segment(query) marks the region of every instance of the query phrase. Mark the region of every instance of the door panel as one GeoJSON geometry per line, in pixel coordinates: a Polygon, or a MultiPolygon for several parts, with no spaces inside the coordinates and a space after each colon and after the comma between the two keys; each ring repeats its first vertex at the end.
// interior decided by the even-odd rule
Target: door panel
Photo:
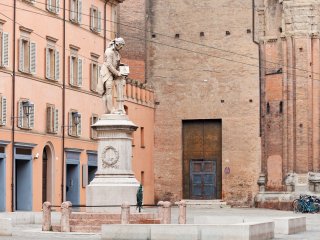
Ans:
{"type": "Polygon", "coordinates": [[[221,198],[222,186],[222,165],[221,161],[222,151],[222,123],[220,119],[216,120],[184,120],[183,123],[183,191],[183,197],[187,199],[192,198],[192,194],[195,190],[193,179],[191,172],[191,167],[193,173],[201,172],[202,176],[202,189],[207,189],[206,191],[202,190],[202,196],[212,196],[212,198],[221,198]],[[190,165],[192,160],[200,160],[204,161],[204,165],[201,163],[194,162],[193,166],[190,165]],[[205,173],[211,173],[215,172],[215,177],[205,175],[205,173]],[[215,159],[215,164],[206,161],[215,159]],[[214,188],[209,184],[213,184],[214,188]]]}
{"type": "MultiPolygon", "coordinates": [[[[6,196],[5,191],[5,180],[6,174],[5,163],[5,159],[0,157],[0,211],[5,211],[5,205],[6,201],[5,196],[6,196]]],[[[0,154],[1,156],[1,152],[0,154]]]]}
{"type": "Polygon", "coordinates": [[[25,211],[31,211],[32,209],[32,161],[30,160],[18,160],[17,158],[16,163],[16,210],[25,211]]]}
{"type": "Polygon", "coordinates": [[[211,170],[215,169],[216,161],[193,160],[190,163],[190,170],[191,168],[190,177],[190,181],[192,185],[191,191],[190,196],[191,194],[191,198],[198,199],[211,199],[215,197],[216,197],[217,193],[216,192],[216,183],[215,179],[216,177],[216,173],[211,170]],[[198,167],[201,166],[201,168],[198,167]]]}
{"type": "Polygon", "coordinates": [[[66,187],[66,193],[67,201],[73,202],[71,203],[74,205],[79,205],[80,203],[80,188],[79,173],[80,175],[79,169],[79,165],[77,164],[67,164],[67,168],[66,187]]]}

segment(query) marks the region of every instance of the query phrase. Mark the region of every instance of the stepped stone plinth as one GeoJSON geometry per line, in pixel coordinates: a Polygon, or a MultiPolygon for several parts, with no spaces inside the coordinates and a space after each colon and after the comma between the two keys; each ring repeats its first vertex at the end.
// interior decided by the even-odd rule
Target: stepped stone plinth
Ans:
{"type": "MultiPolygon", "coordinates": [[[[95,177],[87,187],[86,192],[86,206],[120,205],[124,202],[129,202],[131,206],[136,204],[136,194],[140,184],[135,177],[132,168],[132,134],[138,127],[128,119],[127,115],[123,114],[105,114],[91,127],[97,131],[98,141],[98,169],[95,177]]],[[[88,207],[86,212],[108,212],[111,208],[103,207],[88,207]]]]}

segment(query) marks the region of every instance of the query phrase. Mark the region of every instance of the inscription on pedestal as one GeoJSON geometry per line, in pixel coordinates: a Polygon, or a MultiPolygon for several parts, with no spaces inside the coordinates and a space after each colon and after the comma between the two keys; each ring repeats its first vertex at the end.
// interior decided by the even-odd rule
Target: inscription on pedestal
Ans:
{"type": "Polygon", "coordinates": [[[118,163],[119,159],[119,153],[114,147],[110,146],[106,146],[103,151],[101,155],[102,167],[105,168],[114,168],[118,169],[119,167],[117,163],[118,163]]]}

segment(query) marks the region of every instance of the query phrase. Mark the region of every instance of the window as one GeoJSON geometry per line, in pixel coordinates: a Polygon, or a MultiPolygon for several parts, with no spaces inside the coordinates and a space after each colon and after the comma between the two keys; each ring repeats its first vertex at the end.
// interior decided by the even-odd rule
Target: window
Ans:
{"type": "Polygon", "coordinates": [[[19,71],[27,73],[35,74],[36,72],[36,43],[29,40],[30,39],[25,38],[21,38],[20,40],[19,38],[19,71]]]}
{"type": "Polygon", "coordinates": [[[91,132],[91,139],[97,139],[97,131],[91,127],[91,126],[97,122],[98,120],[98,115],[96,114],[92,114],[90,123],[91,123],[90,127],[91,131],[90,134],[91,132]]]}
{"type": "Polygon", "coordinates": [[[74,54],[70,56],[70,66],[69,71],[70,75],[69,77],[70,85],[79,87],[82,86],[82,70],[83,60],[80,58],[78,58],[77,54],[74,54]]]}
{"type": "Polygon", "coordinates": [[[9,48],[8,50],[9,44],[9,34],[1,31],[0,29],[0,62],[0,67],[8,67],[9,65],[9,48]]]}
{"type": "Polygon", "coordinates": [[[91,82],[90,86],[92,91],[96,92],[97,91],[97,87],[99,75],[101,67],[98,63],[99,62],[93,61],[92,60],[91,67],[91,82]]]}
{"type": "Polygon", "coordinates": [[[97,7],[92,6],[90,9],[90,29],[95,32],[101,32],[101,13],[98,9],[97,7]]]}
{"type": "Polygon", "coordinates": [[[81,23],[82,13],[81,15],[82,9],[82,0],[70,0],[70,21],[77,23],[81,23]]]}
{"type": "Polygon", "coordinates": [[[0,126],[2,126],[6,125],[6,121],[7,107],[7,101],[6,97],[0,95],[0,126]]]}
{"type": "Polygon", "coordinates": [[[81,136],[81,114],[76,110],[71,110],[69,113],[69,119],[68,132],[70,136],[74,136],[77,137],[81,136]]]}
{"type": "Polygon", "coordinates": [[[47,4],[47,10],[53,13],[54,13],[58,14],[60,9],[60,0],[47,0],[46,6],[47,4]]]}
{"type": "Polygon", "coordinates": [[[141,140],[141,148],[145,148],[144,133],[144,127],[142,127],[140,128],[141,132],[141,136],[140,134],[141,140]]]}
{"type": "Polygon", "coordinates": [[[20,128],[29,129],[33,129],[34,127],[35,108],[33,103],[26,99],[23,99],[18,102],[18,127],[20,128]]]}
{"type": "Polygon", "coordinates": [[[51,45],[48,45],[47,49],[46,47],[46,78],[52,80],[57,80],[59,79],[60,71],[59,66],[60,68],[60,62],[59,51],[55,49],[55,47],[51,45]]]}
{"type": "Polygon", "coordinates": [[[50,133],[58,133],[58,120],[59,118],[58,113],[58,109],[56,109],[54,105],[48,104],[47,107],[47,132],[50,133]]]}

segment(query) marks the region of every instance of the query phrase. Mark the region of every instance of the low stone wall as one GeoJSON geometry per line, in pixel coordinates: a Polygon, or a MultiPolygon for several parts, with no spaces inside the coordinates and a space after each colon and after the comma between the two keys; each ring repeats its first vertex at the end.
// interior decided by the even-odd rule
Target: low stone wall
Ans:
{"type": "Polygon", "coordinates": [[[159,225],[141,224],[138,225],[134,224],[124,224],[102,225],[102,235],[101,239],[106,240],[180,240],[219,240],[223,239],[234,240],[266,240],[274,238],[274,222],[265,222],[263,223],[252,223],[230,224],[209,225],[183,224],[163,224],[159,225]]]}

